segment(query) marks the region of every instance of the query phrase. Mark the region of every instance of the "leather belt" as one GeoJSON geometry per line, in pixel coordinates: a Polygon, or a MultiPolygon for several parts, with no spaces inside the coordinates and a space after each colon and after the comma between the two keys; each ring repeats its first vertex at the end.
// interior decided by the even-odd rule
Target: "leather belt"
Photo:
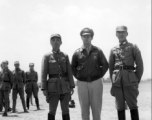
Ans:
{"type": "Polygon", "coordinates": [[[119,65],[121,66],[116,66],[115,69],[122,70],[135,70],[135,67],[134,66],[124,65],[119,65]]]}
{"type": "Polygon", "coordinates": [[[67,74],[65,73],[60,73],[58,74],[49,74],[49,78],[58,78],[67,77],[67,74]]]}

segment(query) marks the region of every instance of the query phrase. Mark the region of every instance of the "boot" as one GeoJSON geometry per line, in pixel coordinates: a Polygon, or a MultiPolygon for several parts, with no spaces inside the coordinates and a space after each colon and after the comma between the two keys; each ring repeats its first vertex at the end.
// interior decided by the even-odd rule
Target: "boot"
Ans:
{"type": "Polygon", "coordinates": [[[12,109],[10,106],[10,99],[8,99],[8,111],[11,111],[12,109]]]}
{"type": "Polygon", "coordinates": [[[70,108],[75,108],[75,104],[74,100],[70,100],[69,105],[70,108]]]}
{"type": "Polygon", "coordinates": [[[27,96],[26,100],[26,104],[28,111],[29,109],[29,98],[27,96]]]}
{"type": "Polygon", "coordinates": [[[35,101],[37,108],[37,110],[40,110],[39,104],[39,100],[38,97],[35,97],[35,101]]]}
{"type": "Polygon", "coordinates": [[[48,113],[48,120],[55,120],[55,115],[52,115],[48,113]]]}
{"type": "Polygon", "coordinates": [[[123,111],[118,111],[118,120],[126,120],[125,114],[125,110],[121,110],[123,111]]]}
{"type": "Polygon", "coordinates": [[[15,112],[16,104],[16,100],[13,100],[12,112],[15,113],[16,111],[15,112]]]}
{"type": "Polygon", "coordinates": [[[70,120],[70,117],[69,112],[68,114],[62,115],[62,120],[70,120]]]}
{"type": "Polygon", "coordinates": [[[23,108],[25,113],[28,113],[28,110],[27,112],[25,102],[24,97],[22,100],[21,98],[23,108]]]}
{"type": "Polygon", "coordinates": [[[139,118],[138,109],[132,109],[131,111],[130,109],[131,116],[131,120],[139,120],[139,118]]]}

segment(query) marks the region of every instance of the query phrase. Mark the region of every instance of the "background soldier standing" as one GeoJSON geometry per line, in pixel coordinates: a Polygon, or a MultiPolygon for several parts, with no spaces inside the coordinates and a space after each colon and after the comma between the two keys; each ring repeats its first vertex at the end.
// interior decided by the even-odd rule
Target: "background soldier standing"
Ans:
{"type": "Polygon", "coordinates": [[[11,87],[13,83],[13,77],[12,72],[8,69],[7,64],[5,61],[3,63],[2,61],[1,68],[2,66],[2,71],[0,73],[0,104],[2,104],[2,100],[4,100],[1,98],[4,98],[5,106],[5,110],[3,114],[3,116],[7,116],[8,106],[9,93],[11,89],[11,87]]]}
{"type": "Polygon", "coordinates": [[[20,66],[19,62],[17,60],[14,64],[15,68],[16,69],[12,72],[14,76],[13,88],[12,93],[13,104],[12,109],[13,109],[12,112],[15,113],[16,111],[15,112],[16,106],[16,101],[18,92],[19,93],[22,103],[22,104],[24,111],[24,112],[28,112],[26,109],[25,101],[24,94],[24,85],[26,81],[25,78],[25,74],[23,70],[21,70],[19,66],[20,66]]]}
{"type": "Polygon", "coordinates": [[[43,92],[47,99],[48,104],[49,102],[49,107],[48,120],[55,120],[55,116],[58,103],[60,100],[62,112],[62,119],[65,120],[70,120],[69,110],[68,103],[69,105],[70,95],[71,97],[70,92],[73,92],[74,84],[71,68],[68,56],[64,53],[60,51],[60,45],[62,44],[61,37],[59,34],[53,34],[52,36],[51,34],[50,42],[52,46],[52,52],[45,55],[44,56],[42,62],[42,71],[41,75],[42,87],[43,92]],[[49,79],[47,79],[47,76],[49,76],[49,79]]]}
{"type": "Polygon", "coordinates": [[[27,73],[26,71],[26,81],[25,90],[27,95],[26,102],[27,107],[29,110],[29,102],[32,95],[32,93],[35,99],[35,101],[37,108],[37,110],[40,110],[39,104],[38,93],[38,87],[37,83],[38,81],[38,77],[37,73],[34,69],[34,63],[30,63],[29,65],[30,69],[27,73]]]}
{"type": "Polygon", "coordinates": [[[77,86],[78,94],[81,110],[82,120],[90,120],[90,107],[92,111],[93,120],[100,120],[101,118],[102,98],[103,90],[103,86],[102,79],[101,79],[105,74],[108,69],[108,63],[106,59],[104,54],[101,49],[91,44],[92,40],[93,40],[94,34],[93,30],[89,28],[84,28],[80,33],[81,38],[83,42],[83,46],[81,48],[77,49],[72,58],[72,70],[74,75],[78,81],[77,86]]]}
{"type": "Polygon", "coordinates": [[[111,93],[116,99],[117,106],[118,112],[118,116],[119,120],[125,120],[125,101],[126,101],[129,107],[131,115],[131,119],[134,120],[139,120],[138,110],[137,101],[137,97],[139,93],[138,89],[138,85],[140,82],[143,72],[143,63],[140,50],[139,49],[137,46],[127,41],[126,37],[128,36],[127,27],[125,26],[118,26],[116,29],[116,35],[119,40],[119,45],[115,47],[111,50],[109,61],[110,79],[111,77],[112,82],[112,86],[111,93]]]}

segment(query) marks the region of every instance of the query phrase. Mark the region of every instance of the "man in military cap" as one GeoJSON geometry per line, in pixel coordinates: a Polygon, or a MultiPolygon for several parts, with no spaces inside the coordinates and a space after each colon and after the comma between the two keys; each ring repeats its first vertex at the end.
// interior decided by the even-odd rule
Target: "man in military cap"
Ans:
{"type": "Polygon", "coordinates": [[[101,49],[91,44],[92,40],[93,40],[94,34],[93,30],[89,28],[84,28],[80,33],[81,38],[83,42],[83,46],[77,49],[74,54],[72,58],[72,70],[75,77],[78,80],[77,85],[78,94],[81,110],[82,120],[90,120],[90,107],[92,111],[93,120],[100,120],[101,118],[102,99],[103,89],[102,77],[103,77],[108,69],[108,63],[104,54],[101,49]]]}
{"type": "Polygon", "coordinates": [[[109,65],[110,77],[112,82],[111,95],[115,97],[116,99],[118,114],[118,116],[119,120],[125,120],[125,101],[128,105],[130,110],[132,120],[139,120],[138,110],[137,101],[137,97],[139,93],[138,89],[138,85],[140,82],[143,72],[143,62],[142,58],[141,53],[137,45],[131,43],[127,41],[128,32],[126,26],[118,26],[116,29],[116,35],[119,41],[119,45],[111,49],[109,60],[109,65]]]}
{"type": "Polygon", "coordinates": [[[15,112],[16,106],[17,94],[19,93],[21,99],[24,112],[28,112],[26,109],[25,101],[24,94],[24,85],[26,81],[25,82],[26,78],[25,80],[25,75],[24,71],[20,69],[20,65],[18,61],[16,61],[14,62],[15,70],[13,70],[13,73],[12,71],[14,77],[13,86],[12,95],[13,103],[12,108],[13,108],[12,112],[15,113],[16,111],[15,112]]]}
{"type": "Polygon", "coordinates": [[[3,116],[7,116],[8,109],[8,105],[9,93],[10,92],[13,81],[13,77],[12,72],[8,69],[7,64],[4,60],[1,65],[2,71],[0,73],[0,104],[2,104],[2,100],[4,100],[1,98],[4,98],[5,105],[5,109],[3,115],[3,116]]]}
{"type": "Polygon", "coordinates": [[[48,120],[55,120],[55,116],[58,103],[60,101],[61,105],[62,115],[62,119],[65,120],[70,120],[69,110],[68,106],[70,98],[70,92],[73,92],[74,84],[71,68],[68,55],[59,50],[62,43],[61,36],[58,34],[52,34],[50,38],[50,42],[52,47],[52,51],[44,56],[42,60],[42,69],[41,74],[42,88],[43,92],[46,97],[48,104],[49,102],[49,107],[48,120]],[[49,79],[47,79],[47,76],[49,76],[49,79]]]}
{"type": "Polygon", "coordinates": [[[26,81],[25,90],[27,95],[26,102],[27,107],[29,110],[29,102],[32,95],[32,93],[35,99],[35,101],[37,108],[37,110],[40,110],[39,104],[38,93],[38,87],[37,83],[38,81],[38,77],[37,73],[34,69],[34,63],[30,63],[29,66],[30,70],[26,72],[26,81]]]}

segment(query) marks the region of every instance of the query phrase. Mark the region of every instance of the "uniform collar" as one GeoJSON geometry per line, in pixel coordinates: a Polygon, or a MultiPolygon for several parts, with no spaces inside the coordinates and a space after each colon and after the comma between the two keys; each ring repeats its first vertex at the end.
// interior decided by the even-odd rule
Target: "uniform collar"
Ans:
{"type": "Polygon", "coordinates": [[[56,51],[52,49],[52,52],[56,54],[59,54],[60,52],[60,50],[56,51]]]}
{"type": "Polygon", "coordinates": [[[17,68],[15,68],[16,71],[20,71],[22,69],[18,68],[16,69],[17,68]]]}
{"type": "MultiPolygon", "coordinates": [[[[96,46],[93,46],[92,44],[88,47],[90,47],[90,51],[91,51],[96,48],[94,47],[96,46]]],[[[87,49],[83,46],[79,49],[82,51],[85,49],[87,49]]]]}
{"type": "Polygon", "coordinates": [[[129,42],[126,40],[124,42],[120,43],[119,44],[120,47],[125,45],[129,42]]]}

